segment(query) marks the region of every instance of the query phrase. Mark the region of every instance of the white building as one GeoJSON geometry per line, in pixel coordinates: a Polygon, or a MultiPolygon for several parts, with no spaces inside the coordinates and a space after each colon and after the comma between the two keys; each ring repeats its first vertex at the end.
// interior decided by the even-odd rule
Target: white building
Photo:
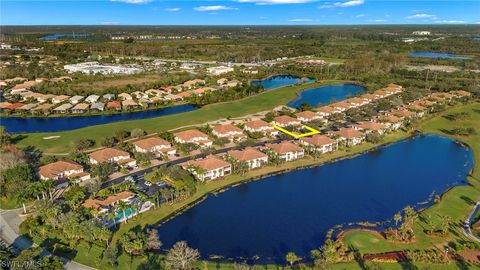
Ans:
{"type": "Polygon", "coordinates": [[[234,68],[232,67],[223,66],[219,66],[217,67],[213,67],[207,68],[207,72],[208,72],[214,75],[218,75],[234,71],[234,68]]]}
{"type": "Polygon", "coordinates": [[[79,72],[87,74],[97,74],[97,73],[106,75],[107,74],[133,74],[137,73],[141,71],[141,69],[133,67],[129,67],[116,65],[104,65],[97,62],[86,62],[84,63],[72,64],[68,65],[64,65],[64,69],[70,73],[79,72]]]}

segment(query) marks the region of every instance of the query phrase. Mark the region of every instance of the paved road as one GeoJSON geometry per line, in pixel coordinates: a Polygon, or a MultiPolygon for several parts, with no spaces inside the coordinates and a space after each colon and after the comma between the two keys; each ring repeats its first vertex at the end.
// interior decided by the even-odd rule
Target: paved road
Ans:
{"type": "Polygon", "coordinates": [[[479,243],[480,243],[480,238],[477,237],[472,233],[471,228],[473,221],[474,217],[475,219],[475,215],[480,209],[480,202],[477,202],[470,214],[466,220],[463,227],[462,228],[464,235],[470,239],[479,243]]]}
{"type": "MultiPolygon", "coordinates": [[[[22,220],[19,213],[24,210],[20,209],[15,209],[11,210],[0,210],[0,238],[8,245],[14,249],[17,254],[23,250],[37,245],[27,238],[19,235],[19,225],[21,224],[22,220]]],[[[89,270],[96,269],[70,260],[66,258],[60,257],[65,263],[65,269],[70,270],[89,270]]],[[[52,254],[48,251],[43,249],[41,256],[49,256],[52,254]]]]}

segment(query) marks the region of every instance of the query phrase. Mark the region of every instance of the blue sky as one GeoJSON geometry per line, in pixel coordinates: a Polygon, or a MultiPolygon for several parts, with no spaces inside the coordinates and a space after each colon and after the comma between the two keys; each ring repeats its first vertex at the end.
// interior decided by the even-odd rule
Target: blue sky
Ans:
{"type": "Polygon", "coordinates": [[[312,0],[260,0],[208,1],[173,1],[151,0],[63,0],[59,1],[23,0],[0,0],[0,25],[7,25],[97,25],[101,24],[106,25],[305,25],[338,24],[461,24],[465,23],[480,24],[480,1],[449,1],[409,0],[405,1],[351,0],[316,1],[312,0]]]}

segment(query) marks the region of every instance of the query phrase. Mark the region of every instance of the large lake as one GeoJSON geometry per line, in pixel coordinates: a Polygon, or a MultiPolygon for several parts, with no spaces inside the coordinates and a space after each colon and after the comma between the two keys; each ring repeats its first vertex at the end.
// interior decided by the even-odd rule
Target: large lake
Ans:
{"type": "Polygon", "coordinates": [[[450,59],[467,60],[471,59],[470,57],[459,55],[447,53],[427,52],[411,52],[410,51],[409,56],[415,57],[430,58],[437,58],[450,59]]]}
{"type": "Polygon", "coordinates": [[[349,97],[359,94],[363,93],[367,90],[363,86],[355,84],[337,84],[333,85],[322,86],[306,90],[300,92],[298,97],[288,103],[288,106],[298,109],[302,103],[308,103],[311,107],[316,107],[319,105],[327,104],[332,102],[339,101],[343,100],[349,97]]]}
{"type": "Polygon", "coordinates": [[[217,195],[209,195],[206,200],[158,227],[160,237],[164,248],[169,248],[177,241],[186,240],[191,247],[198,248],[204,258],[214,255],[219,255],[227,259],[239,260],[259,255],[259,262],[273,262],[284,263],[285,254],[292,251],[306,258],[311,250],[322,245],[329,229],[338,224],[367,221],[375,222],[389,220],[396,213],[408,205],[424,207],[433,203],[424,203],[435,194],[440,194],[453,186],[466,184],[466,176],[473,164],[472,153],[469,149],[447,138],[431,135],[425,135],[399,142],[353,158],[339,161],[321,166],[293,171],[237,186],[217,195]]]}
{"type": "Polygon", "coordinates": [[[316,80],[309,78],[301,78],[297,76],[289,75],[276,75],[260,80],[255,80],[251,82],[252,85],[259,86],[263,86],[263,88],[267,90],[284,86],[301,84],[314,82],[316,80]]]}
{"type": "Polygon", "coordinates": [[[48,117],[0,117],[0,125],[5,127],[6,131],[12,133],[53,132],[71,130],[96,125],[106,124],[114,122],[131,120],[144,119],[174,114],[191,111],[197,109],[194,105],[185,104],[159,109],[134,112],[130,112],[118,114],[110,114],[83,116],[48,117]]]}

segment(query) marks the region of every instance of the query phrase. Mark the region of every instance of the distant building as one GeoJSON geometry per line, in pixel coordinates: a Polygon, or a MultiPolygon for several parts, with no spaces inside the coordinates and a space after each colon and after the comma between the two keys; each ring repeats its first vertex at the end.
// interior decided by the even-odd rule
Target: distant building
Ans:
{"type": "Polygon", "coordinates": [[[116,65],[104,65],[97,62],[87,62],[83,63],[73,64],[68,65],[64,65],[64,69],[70,73],[79,72],[86,74],[124,74],[133,74],[137,73],[141,71],[141,69],[133,67],[129,67],[116,65]]]}
{"type": "Polygon", "coordinates": [[[217,67],[213,67],[207,68],[207,72],[212,74],[214,75],[218,75],[234,71],[234,68],[232,67],[223,66],[219,66],[217,67]]]}
{"type": "Polygon", "coordinates": [[[422,36],[427,36],[431,35],[431,32],[429,31],[416,31],[412,32],[413,35],[422,36]]]}

